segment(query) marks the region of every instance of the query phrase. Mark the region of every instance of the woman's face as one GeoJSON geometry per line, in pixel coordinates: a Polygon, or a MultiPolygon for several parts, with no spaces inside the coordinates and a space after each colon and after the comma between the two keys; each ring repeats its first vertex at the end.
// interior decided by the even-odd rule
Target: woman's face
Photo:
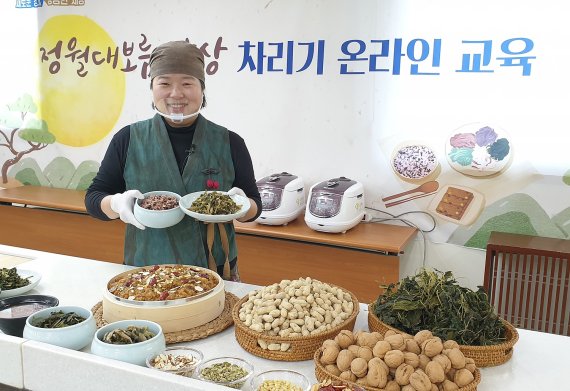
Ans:
{"type": "MultiPolygon", "coordinates": [[[[159,111],[166,114],[177,114],[188,115],[196,112],[200,109],[203,99],[203,93],[200,82],[197,78],[184,74],[166,74],[154,78],[152,82],[152,92],[154,104],[159,111]]],[[[197,115],[179,122],[175,122],[167,118],[165,119],[171,126],[178,127],[188,126],[196,120],[197,115]]]]}

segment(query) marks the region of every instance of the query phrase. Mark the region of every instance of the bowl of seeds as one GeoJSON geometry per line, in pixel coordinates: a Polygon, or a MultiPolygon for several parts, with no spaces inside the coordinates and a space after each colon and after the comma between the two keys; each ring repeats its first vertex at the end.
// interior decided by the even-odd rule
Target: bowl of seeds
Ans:
{"type": "Polygon", "coordinates": [[[251,391],[271,391],[275,390],[290,391],[308,391],[311,386],[310,382],[306,376],[298,372],[290,370],[267,370],[269,371],[262,372],[253,377],[251,381],[251,391]]]}
{"type": "Polygon", "coordinates": [[[99,329],[94,336],[91,345],[91,353],[99,356],[144,366],[146,362],[146,358],[154,354],[157,354],[165,350],[166,346],[164,334],[160,325],[151,321],[138,319],[136,320],[123,320],[107,324],[99,329]]]}
{"type": "Polygon", "coordinates": [[[56,306],[42,309],[30,315],[26,320],[23,332],[23,337],[28,339],[55,345],[74,350],[80,350],[90,343],[96,331],[96,322],[90,310],[76,306],[56,306]]]}
{"type": "Polygon", "coordinates": [[[194,377],[199,380],[216,384],[236,389],[241,389],[249,380],[252,376],[254,371],[253,365],[242,359],[234,357],[220,357],[208,360],[200,364],[194,373],[194,377]]]}
{"type": "Polygon", "coordinates": [[[180,209],[179,204],[181,196],[175,193],[167,191],[151,191],[143,194],[143,199],[137,201],[134,206],[134,216],[138,221],[147,227],[154,228],[166,228],[179,223],[184,218],[184,212],[180,209]]]}
{"type": "Polygon", "coordinates": [[[197,367],[203,359],[203,353],[199,350],[184,346],[171,346],[157,354],[153,354],[148,357],[146,361],[147,367],[165,372],[188,377],[192,377],[197,367]]]}

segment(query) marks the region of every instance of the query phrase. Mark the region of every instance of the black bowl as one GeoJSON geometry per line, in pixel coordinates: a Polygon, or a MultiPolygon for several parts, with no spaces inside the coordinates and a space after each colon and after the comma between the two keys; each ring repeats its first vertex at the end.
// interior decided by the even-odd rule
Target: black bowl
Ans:
{"type": "Polygon", "coordinates": [[[7,298],[0,300],[0,329],[6,334],[19,337],[22,337],[24,327],[28,316],[44,308],[53,307],[58,305],[59,301],[56,297],[44,295],[24,295],[7,298]]]}

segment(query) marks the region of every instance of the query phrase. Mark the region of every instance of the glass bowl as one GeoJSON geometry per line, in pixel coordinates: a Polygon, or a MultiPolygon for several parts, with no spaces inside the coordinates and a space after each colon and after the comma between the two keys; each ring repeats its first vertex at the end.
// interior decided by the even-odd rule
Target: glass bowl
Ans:
{"type": "Polygon", "coordinates": [[[233,357],[219,357],[202,362],[195,372],[194,377],[199,380],[216,384],[236,389],[241,389],[253,375],[254,369],[253,365],[242,359],[233,357]],[[228,376],[228,374],[236,371],[243,372],[241,377],[232,376],[228,376]]]}
{"type": "Polygon", "coordinates": [[[307,377],[300,373],[289,370],[267,370],[269,371],[262,372],[253,377],[251,381],[251,391],[268,391],[278,389],[287,389],[293,391],[307,391],[310,389],[311,385],[307,377]]]}
{"type": "Polygon", "coordinates": [[[184,346],[174,347],[167,347],[165,350],[158,353],[150,355],[146,360],[147,367],[167,373],[175,374],[188,377],[192,377],[196,369],[203,359],[203,353],[199,350],[184,346]]]}

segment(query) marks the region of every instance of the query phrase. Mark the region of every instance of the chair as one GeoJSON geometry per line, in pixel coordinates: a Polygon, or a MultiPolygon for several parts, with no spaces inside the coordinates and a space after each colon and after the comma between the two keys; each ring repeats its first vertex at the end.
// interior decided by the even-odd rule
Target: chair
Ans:
{"type": "Polygon", "coordinates": [[[497,232],[492,232],[486,248],[486,258],[484,280],[484,287],[489,296],[489,300],[499,316],[511,323],[516,327],[520,328],[570,336],[570,240],[558,239],[497,232]]]}

